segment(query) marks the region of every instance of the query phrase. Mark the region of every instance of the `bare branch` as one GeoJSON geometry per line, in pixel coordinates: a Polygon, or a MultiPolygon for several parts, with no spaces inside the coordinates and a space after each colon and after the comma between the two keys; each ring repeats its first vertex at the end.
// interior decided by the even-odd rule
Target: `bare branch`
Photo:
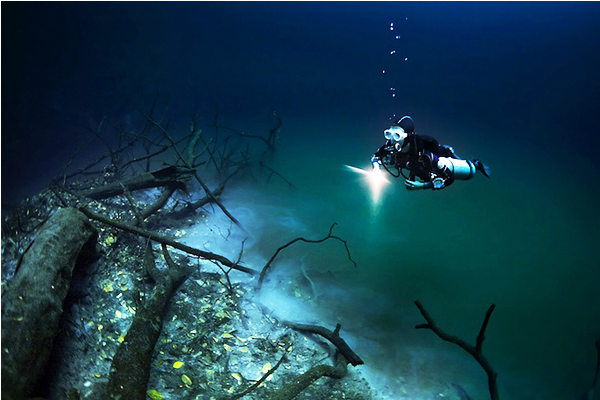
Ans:
{"type": "MultiPolygon", "coordinates": [[[[225,207],[220,200],[216,198],[203,180],[199,177],[198,173],[194,170],[193,174],[196,179],[208,196],[212,198],[210,199],[217,204],[226,215],[229,218],[237,225],[241,227],[240,223],[225,207]]],[[[191,167],[190,166],[187,161],[180,152],[175,145],[175,141],[171,138],[166,129],[162,127],[159,122],[154,121],[150,116],[144,113],[149,122],[156,126],[164,135],[171,143],[179,158],[187,167],[191,167]]]]}
{"type": "Polygon", "coordinates": [[[332,343],[338,349],[348,362],[354,366],[362,365],[364,362],[349,346],[339,335],[341,325],[337,324],[335,329],[333,332],[323,327],[316,325],[311,325],[299,324],[287,321],[282,321],[282,324],[288,326],[292,329],[317,334],[323,337],[332,343]]]}
{"type": "Polygon", "coordinates": [[[415,304],[427,322],[428,323],[416,325],[415,329],[429,329],[435,333],[441,339],[457,345],[470,354],[479,363],[486,373],[488,377],[488,384],[491,400],[499,400],[499,396],[497,384],[497,374],[487,359],[483,356],[481,347],[485,337],[484,333],[489,321],[491,314],[496,306],[492,304],[487,312],[476,342],[476,346],[472,346],[460,338],[447,333],[437,326],[430,314],[426,311],[424,307],[419,301],[415,301],[415,304]]]}
{"type": "Polygon", "coordinates": [[[487,311],[479,333],[476,339],[476,349],[479,353],[480,352],[482,351],[482,346],[483,342],[485,339],[485,331],[489,322],[491,315],[495,308],[495,304],[492,304],[487,311]]]}
{"type": "Polygon", "coordinates": [[[293,240],[278,248],[262,269],[257,286],[257,290],[260,290],[265,277],[273,262],[277,257],[281,251],[295,243],[301,241],[307,243],[320,243],[325,241],[329,239],[334,239],[339,241],[343,243],[345,247],[349,260],[353,263],[355,267],[357,266],[356,262],[352,258],[346,241],[336,236],[333,236],[332,233],[333,228],[337,225],[337,223],[333,223],[330,228],[328,234],[324,238],[316,240],[306,239],[301,237],[293,239],[293,240]]]}
{"type": "Polygon", "coordinates": [[[296,187],[289,180],[282,176],[282,175],[272,168],[268,166],[262,161],[260,161],[260,167],[264,168],[271,172],[271,173],[267,179],[267,183],[270,180],[271,176],[275,175],[279,177],[287,183],[290,187],[294,189],[296,187]]]}
{"type": "Polygon", "coordinates": [[[113,220],[95,213],[85,207],[81,207],[80,210],[82,212],[89,218],[128,232],[136,234],[150,239],[154,241],[168,245],[182,251],[210,261],[217,261],[236,270],[250,274],[257,274],[257,271],[233,262],[223,256],[213,253],[196,249],[160,235],[141,228],[113,220]]]}
{"type": "Polygon", "coordinates": [[[297,397],[300,393],[314,382],[324,376],[336,379],[342,379],[347,373],[347,362],[343,355],[339,352],[337,352],[334,366],[323,364],[313,367],[299,376],[276,392],[269,400],[291,400],[297,397]]]}

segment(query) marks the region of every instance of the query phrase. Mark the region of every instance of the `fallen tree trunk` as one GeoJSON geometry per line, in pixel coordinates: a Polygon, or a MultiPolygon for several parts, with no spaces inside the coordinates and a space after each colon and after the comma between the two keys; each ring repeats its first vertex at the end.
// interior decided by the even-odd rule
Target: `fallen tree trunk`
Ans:
{"type": "MultiPolygon", "coordinates": [[[[137,310],[132,323],[123,342],[118,348],[111,365],[107,393],[109,399],[130,400],[146,400],[146,391],[154,348],[155,344],[161,333],[165,308],[178,287],[189,276],[190,271],[185,268],[174,263],[169,256],[165,245],[163,245],[163,253],[170,269],[164,271],[160,271],[148,265],[156,284],[148,300],[137,310]]],[[[153,258],[150,253],[145,262],[153,264],[153,258]]],[[[151,252],[151,248],[147,248],[147,252],[151,252]]]]}
{"type": "Polygon", "coordinates": [[[189,180],[193,175],[193,171],[189,168],[177,166],[170,166],[160,170],[146,173],[121,181],[116,182],[82,192],[81,195],[96,200],[104,199],[124,194],[125,190],[133,191],[157,187],[169,187],[184,190],[186,189],[185,180],[189,180]]]}
{"type": "Polygon", "coordinates": [[[73,208],[64,208],[59,210],[41,227],[38,235],[23,256],[14,277],[3,291],[2,298],[2,337],[1,341],[2,353],[2,397],[6,400],[21,400],[29,395],[42,375],[51,352],[54,339],[58,332],[59,319],[63,311],[63,303],[68,292],[73,271],[80,256],[88,255],[95,250],[97,234],[85,215],[73,208]]]}

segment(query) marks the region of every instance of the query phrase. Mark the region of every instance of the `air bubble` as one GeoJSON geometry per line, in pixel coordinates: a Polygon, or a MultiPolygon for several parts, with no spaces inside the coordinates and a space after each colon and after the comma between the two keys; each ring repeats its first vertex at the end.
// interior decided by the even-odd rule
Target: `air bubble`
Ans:
{"type": "Polygon", "coordinates": [[[396,35],[395,38],[397,40],[399,40],[401,37],[401,35],[396,35]]]}

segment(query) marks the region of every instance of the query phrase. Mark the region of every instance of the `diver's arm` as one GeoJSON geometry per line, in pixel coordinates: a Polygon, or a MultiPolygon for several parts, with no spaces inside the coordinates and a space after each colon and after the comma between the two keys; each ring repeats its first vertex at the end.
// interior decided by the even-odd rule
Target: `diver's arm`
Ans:
{"type": "Polygon", "coordinates": [[[391,153],[392,146],[389,141],[387,141],[372,155],[372,160],[375,159],[381,160],[387,155],[391,153]]]}
{"type": "Polygon", "coordinates": [[[404,183],[407,189],[407,190],[411,191],[418,190],[433,189],[433,186],[434,187],[432,182],[420,182],[407,179],[405,179],[404,183]]]}
{"type": "Polygon", "coordinates": [[[373,155],[371,159],[371,163],[373,168],[380,169],[382,164],[381,158],[377,156],[377,153],[373,154],[373,155]]]}
{"type": "Polygon", "coordinates": [[[418,190],[427,190],[425,189],[439,190],[443,189],[449,186],[455,181],[452,177],[444,179],[440,177],[436,177],[430,181],[426,182],[410,180],[406,178],[404,182],[407,189],[411,191],[418,190]]]}
{"type": "Polygon", "coordinates": [[[389,164],[390,157],[393,157],[394,149],[389,140],[385,144],[380,147],[371,157],[371,163],[373,168],[377,168],[381,167],[384,163],[389,164]]]}

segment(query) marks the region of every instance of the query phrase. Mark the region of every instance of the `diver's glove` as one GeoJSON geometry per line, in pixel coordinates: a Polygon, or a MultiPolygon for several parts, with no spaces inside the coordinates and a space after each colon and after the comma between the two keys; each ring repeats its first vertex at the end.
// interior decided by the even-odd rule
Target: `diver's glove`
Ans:
{"type": "Polygon", "coordinates": [[[381,169],[381,165],[382,163],[380,159],[375,155],[373,155],[371,159],[371,162],[373,169],[381,169]]]}
{"type": "Polygon", "coordinates": [[[433,183],[431,182],[419,182],[406,179],[404,183],[407,189],[408,190],[412,191],[417,190],[432,189],[433,187],[433,183]]]}

